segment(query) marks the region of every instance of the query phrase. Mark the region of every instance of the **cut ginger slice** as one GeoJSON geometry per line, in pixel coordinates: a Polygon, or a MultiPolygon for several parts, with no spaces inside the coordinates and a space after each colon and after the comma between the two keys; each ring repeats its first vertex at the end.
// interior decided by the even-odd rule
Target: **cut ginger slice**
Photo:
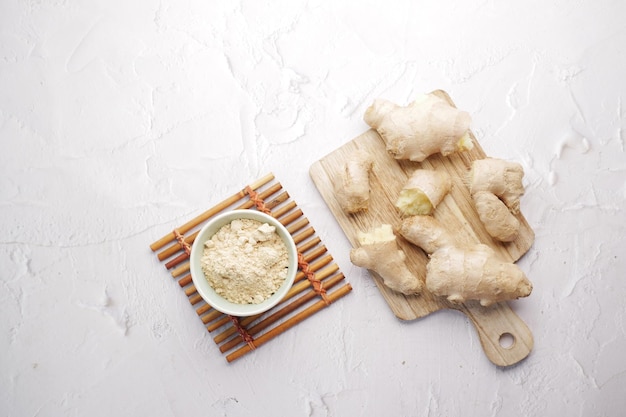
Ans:
{"type": "Polygon", "coordinates": [[[401,191],[395,205],[399,209],[403,216],[424,215],[430,215],[436,207],[448,193],[452,186],[452,182],[450,178],[447,174],[437,171],[425,169],[418,169],[410,177],[401,191]]]}

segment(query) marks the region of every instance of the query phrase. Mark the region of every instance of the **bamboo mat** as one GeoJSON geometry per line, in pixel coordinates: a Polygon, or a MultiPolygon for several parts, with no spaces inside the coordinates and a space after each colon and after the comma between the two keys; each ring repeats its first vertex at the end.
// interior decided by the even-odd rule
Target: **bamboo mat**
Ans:
{"type": "Polygon", "coordinates": [[[351,292],[351,287],[303,213],[275,177],[269,173],[230,197],[174,230],[149,246],[177,282],[197,314],[201,322],[212,335],[221,352],[226,355],[226,361],[231,362],[259,347],[351,292]],[[225,211],[240,209],[255,209],[261,207],[269,209],[271,215],[279,220],[287,229],[294,239],[298,252],[302,255],[298,273],[291,289],[279,304],[263,314],[249,317],[237,317],[226,315],[210,307],[197,292],[189,271],[189,249],[203,224],[216,215],[225,211]]]}

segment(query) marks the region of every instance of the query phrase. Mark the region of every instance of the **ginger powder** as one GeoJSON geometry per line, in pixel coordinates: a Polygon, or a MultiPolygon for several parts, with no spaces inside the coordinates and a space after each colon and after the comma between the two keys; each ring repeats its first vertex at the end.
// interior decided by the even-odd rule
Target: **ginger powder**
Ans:
{"type": "Polygon", "coordinates": [[[264,301],[277,291],[286,279],[288,270],[288,252],[285,244],[277,233],[274,226],[251,219],[237,219],[219,229],[210,239],[205,242],[201,263],[201,267],[208,282],[217,293],[228,301],[239,304],[258,304],[264,301]]]}

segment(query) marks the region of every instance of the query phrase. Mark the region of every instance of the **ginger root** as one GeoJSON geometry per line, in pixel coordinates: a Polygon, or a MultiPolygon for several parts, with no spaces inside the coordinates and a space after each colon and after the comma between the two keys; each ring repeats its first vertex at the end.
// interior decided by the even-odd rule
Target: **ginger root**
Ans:
{"type": "Polygon", "coordinates": [[[401,212],[404,216],[419,215],[429,215],[448,193],[452,186],[451,178],[443,172],[425,169],[416,169],[404,186],[401,191],[395,205],[401,212]]]}
{"type": "Polygon", "coordinates": [[[474,160],[469,175],[469,189],[480,219],[489,234],[494,238],[503,242],[511,242],[518,236],[520,224],[515,215],[519,213],[520,199],[524,192],[522,181],[524,173],[522,166],[518,163],[494,158],[488,158],[480,160],[474,160]]]}
{"type": "Polygon", "coordinates": [[[503,261],[496,257],[495,252],[489,247],[483,244],[478,244],[470,249],[464,250],[452,246],[440,248],[432,254],[427,267],[426,285],[429,291],[438,296],[445,296],[451,302],[460,303],[470,300],[479,300],[481,305],[488,306],[494,303],[528,296],[532,290],[532,285],[523,272],[518,266],[512,263],[503,261]]]}
{"type": "Polygon", "coordinates": [[[406,159],[421,162],[431,155],[439,152],[445,156],[455,152],[465,151],[474,148],[469,134],[470,116],[466,111],[460,111],[442,99],[431,93],[420,98],[405,107],[399,106],[389,101],[382,99],[376,99],[366,111],[364,117],[365,122],[379,133],[385,142],[387,151],[396,159],[406,159]]]}
{"type": "Polygon", "coordinates": [[[351,262],[357,266],[366,268],[375,272],[383,279],[384,284],[391,289],[407,295],[420,294],[423,288],[423,282],[409,270],[405,262],[407,257],[404,252],[398,247],[395,234],[393,232],[391,225],[384,224],[377,228],[367,233],[359,232],[358,239],[362,247],[356,248],[351,250],[350,255],[351,262]]]}
{"type": "Polygon", "coordinates": [[[449,246],[458,246],[457,239],[432,216],[417,215],[403,219],[398,230],[399,234],[411,243],[423,249],[427,254],[431,254],[441,248],[449,246]]]}
{"type": "Polygon", "coordinates": [[[450,302],[460,303],[470,300],[479,300],[484,307],[497,302],[528,296],[532,290],[532,285],[517,265],[499,259],[491,248],[483,244],[464,245],[432,216],[413,216],[403,220],[398,231],[408,241],[422,248],[430,257],[427,264],[426,287],[434,295],[447,297],[450,302]]]}
{"type": "Polygon", "coordinates": [[[367,210],[369,205],[370,190],[369,175],[373,165],[373,159],[367,152],[360,150],[355,153],[345,162],[340,176],[334,184],[335,193],[338,201],[343,211],[349,214],[367,210]]]}
{"type": "Polygon", "coordinates": [[[520,198],[524,193],[524,187],[522,181],[524,174],[523,168],[519,163],[495,158],[486,158],[473,161],[469,176],[469,188],[472,195],[480,191],[487,191],[495,195],[500,198],[513,214],[518,214],[520,207],[520,198]]]}
{"type": "Polygon", "coordinates": [[[509,210],[505,204],[495,195],[485,191],[476,192],[472,197],[480,219],[484,225],[489,235],[502,242],[510,242],[516,239],[519,233],[520,227],[520,222],[509,210]]]}

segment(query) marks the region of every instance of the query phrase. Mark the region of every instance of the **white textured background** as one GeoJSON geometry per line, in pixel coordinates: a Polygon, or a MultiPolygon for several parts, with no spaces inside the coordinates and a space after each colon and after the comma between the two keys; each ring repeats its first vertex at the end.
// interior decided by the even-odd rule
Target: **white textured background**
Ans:
{"type": "Polygon", "coordinates": [[[626,405],[626,108],[626,5],[623,1],[561,0],[517,2],[493,1],[241,1],[0,0],[0,415],[6,416],[449,416],[621,416],[626,405]],[[536,233],[535,245],[519,264],[534,282],[534,294],[511,305],[533,331],[536,347],[526,360],[513,368],[499,369],[486,359],[471,323],[458,312],[439,312],[419,321],[404,323],[395,318],[364,271],[349,265],[349,245],[308,176],[309,165],[367,129],[361,114],[376,96],[405,104],[419,93],[444,88],[459,107],[473,114],[473,130],[488,155],[521,161],[527,174],[522,209],[536,233]],[[307,215],[355,289],[349,296],[237,362],[227,364],[180,290],[147,247],[153,240],[269,171],[273,171],[307,215]]]}

